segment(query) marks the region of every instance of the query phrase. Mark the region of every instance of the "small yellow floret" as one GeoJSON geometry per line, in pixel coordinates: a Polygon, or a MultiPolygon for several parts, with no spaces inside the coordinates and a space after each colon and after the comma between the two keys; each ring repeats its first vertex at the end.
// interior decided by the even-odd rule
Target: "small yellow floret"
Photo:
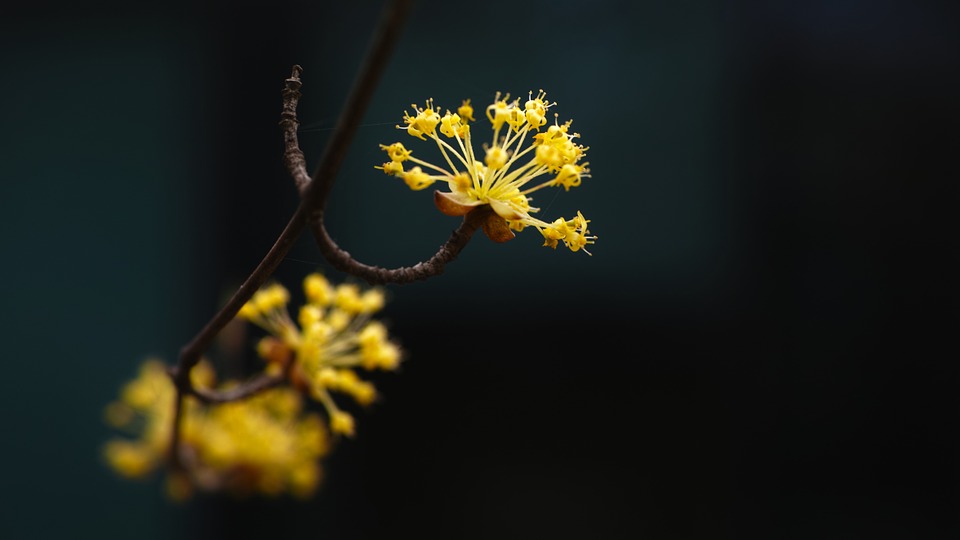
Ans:
{"type": "Polygon", "coordinates": [[[491,123],[495,131],[499,129],[508,119],[510,112],[514,104],[508,104],[509,94],[506,94],[501,100],[499,91],[496,95],[494,103],[487,107],[486,112],[488,119],[491,123]]]}
{"type": "Polygon", "coordinates": [[[385,297],[383,291],[375,288],[365,291],[360,298],[361,304],[361,313],[374,313],[382,309],[385,304],[385,297]]]}
{"type": "Polygon", "coordinates": [[[393,161],[388,161],[390,162],[386,162],[381,166],[377,166],[373,168],[383,170],[385,174],[396,176],[402,174],[404,171],[402,163],[393,161]]]}
{"type": "Polygon", "coordinates": [[[388,341],[384,341],[376,344],[362,347],[362,354],[363,357],[361,365],[366,369],[380,369],[388,371],[396,369],[399,365],[402,355],[398,347],[394,344],[388,341]]]}
{"type": "Polygon", "coordinates": [[[407,131],[410,135],[418,138],[422,140],[426,140],[424,135],[435,136],[436,127],[440,121],[440,115],[433,109],[433,99],[428,99],[424,108],[421,109],[415,105],[412,106],[417,114],[414,117],[406,113],[403,120],[407,125],[407,131]]]}
{"type": "Polygon", "coordinates": [[[335,288],[334,305],[339,308],[349,313],[354,314],[359,313],[362,308],[362,303],[360,299],[360,294],[358,285],[351,283],[345,283],[339,285],[335,288]]]}
{"type": "Polygon", "coordinates": [[[353,319],[353,315],[345,310],[337,308],[330,311],[326,319],[326,324],[335,332],[340,332],[347,328],[347,327],[353,319]]]}
{"type": "Polygon", "coordinates": [[[328,280],[321,273],[310,273],[304,280],[304,292],[309,302],[322,306],[326,306],[331,303],[333,296],[333,289],[328,280]]]}
{"type": "Polygon", "coordinates": [[[562,165],[557,177],[553,181],[554,184],[563,186],[568,192],[571,187],[575,187],[580,185],[582,180],[582,176],[588,176],[589,169],[586,169],[587,162],[582,165],[577,165],[570,163],[562,165]]]}
{"type": "Polygon", "coordinates": [[[467,122],[474,121],[473,114],[474,110],[470,103],[470,99],[465,99],[467,100],[463,100],[462,105],[458,108],[457,112],[462,119],[467,122]]]}
{"type": "Polygon", "coordinates": [[[409,158],[412,153],[412,151],[406,149],[402,143],[398,142],[388,145],[380,145],[381,149],[386,151],[392,162],[401,163],[409,158]]]}
{"type": "Polygon", "coordinates": [[[440,132],[449,138],[452,138],[456,136],[463,137],[464,135],[464,125],[461,121],[461,117],[457,114],[453,114],[448,111],[441,119],[441,123],[440,132]]]}
{"type": "Polygon", "coordinates": [[[532,91],[529,99],[525,104],[525,115],[527,122],[532,128],[537,130],[547,122],[545,116],[547,109],[553,104],[543,101],[547,94],[541,89],[536,98],[532,97],[532,91]]]}
{"type": "Polygon", "coordinates": [[[593,244],[597,237],[590,234],[587,228],[589,220],[585,219],[582,213],[578,211],[577,216],[570,220],[558,219],[540,230],[545,239],[544,246],[555,248],[561,239],[571,251],[575,252],[582,249],[585,253],[590,254],[585,248],[588,244],[593,244]]]}
{"type": "Polygon", "coordinates": [[[327,388],[334,388],[337,384],[339,380],[339,376],[336,369],[328,367],[320,370],[316,376],[316,383],[327,388]]]}
{"type": "Polygon", "coordinates": [[[502,148],[498,146],[494,146],[486,151],[485,162],[488,167],[495,169],[502,168],[507,162],[509,156],[507,152],[502,148]]]}
{"type": "Polygon", "coordinates": [[[256,292],[251,299],[251,301],[256,309],[262,314],[268,313],[276,309],[284,307],[289,300],[289,293],[282,285],[274,283],[256,292]]]}
{"type": "Polygon", "coordinates": [[[512,130],[519,132],[526,122],[526,116],[523,111],[518,108],[515,103],[512,103],[507,115],[506,121],[510,126],[512,130]]]}
{"type": "Polygon", "coordinates": [[[322,322],[324,315],[324,309],[316,304],[306,304],[301,307],[299,314],[298,322],[302,328],[308,328],[317,323],[322,322]]]}
{"type": "Polygon", "coordinates": [[[382,323],[375,321],[371,321],[358,333],[358,341],[361,346],[367,346],[377,344],[385,340],[387,336],[387,329],[382,323]]]}
{"type": "Polygon", "coordinates": [[[423,171],[419,166],[415,166],[409,171],[400,173],[401,176],[405,183],[413,190],[421,190],[432,185],[436,180],[423,171]]]}
{"type": "Polygon", "coordinates": [[[338,410],[331,413],[330,425],[333,432],[345,435],[352,438],[355,434],[355,422],[353,417],[348,413],[338,410]]]}

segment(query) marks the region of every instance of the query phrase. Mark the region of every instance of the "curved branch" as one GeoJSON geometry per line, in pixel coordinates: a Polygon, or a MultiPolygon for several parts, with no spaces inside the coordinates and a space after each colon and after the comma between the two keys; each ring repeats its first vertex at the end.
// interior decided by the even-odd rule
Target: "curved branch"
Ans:
{"type": "Polygon", "coordinates": [[[300,66],[295,64],[282,92],[283,104],[280,123],[285,143],[284,162],[301,191],[301,203],[270,251],[229,300],[188,344],[181,349],[178,365],[170,370],[178,389],[182,391],[190,391],[189,371],[198,363],[203,352],[217,335],[277,268],[306,224],[306,217],[323,210],[330,187],[356,130],[356,126],[362,118],[382,72],[395,45],[411,1],[407,0],[393,0],[386,7],[366,61],[361,68],[357,81],[349,95],[340,118],[318,168],[311,180],[305,177],[305,160],[298,144],[296,108],[300,95],[300,66]]]}
{"type": "MultiPolygon", "coordinates": [[[[295,111],[300,95],[300,66],[294,66],[291,76],[286,82],[283,94],[283,109],[280,123],[284,134],[285,146],[284,162],[293,177],[301,194],[301,203],[270,250],[236,292],[190,342],[181,349],[177,364],[170,367],[169,372],[177,391],[170,445],[169,459],[174,469],[182,466],[179,440],[184,397],[189,394],[204,398],[191,383],[189,375],[213,340],[276,269],[305,227],[308,216],[323,208],[334,179],[358,124],[361,120],[383,70],[397,40],[412,0],[391,0],[385,9],[382,20],[375,32],[370,52],[348,97],[342,114],[322,157],[316,173],[310,178],[305,173],[305,160],[297,142],[296,133],[298,125],[295,111]]],[[[221,397],[231,398],[235,396],[204,394],[211,400],[221,397]]],[[[250,389],[258,391],[263,388],[252,383],[250,389]]],[[[238,399],[249,394],[238,393],[238,399]]],[[[265,381],[262,385],[270,385],[273,381],[265,381]]]]}
{"type": "Polygon", "coordinates": [[[225,403],[240,400],[252,396],[270,388],[278,386],[287,380],[284,375],[269,375],[264,373],[237,386],[226,390],[216,390],[197,387],[193,387],[189,389],[189,394],[194,396],[202,402],[207,403],[225,403]]]}
{"type": "Polygon", "coordinates": [[[413,266],[390,269],[368,265],[355,260],[348,252],[340,248],[329,235],[323,223],[322,212],[316,212],[310,217],[311,227],[319,249],[325,258],[337,269],[363,279],[371,284],[408,283],[438,275],[444,271],[446,265],[457,257],[477,230],[492,212],[486,204],[468,213],[461,224],[431,258],[413,266]]]}
{"type": "Polygon", "coordinates": [[[327,147],[312,178],[308,178],[302,152],[298,141],[296,109],[300,94],[302,68],[295,65],[283,91],[283,110],[280,121],[284,137],[284,163],[303,199],[311,208],[310,224],[321,253],[335,268],[366,280],[371,284],[406,283],[425,279],[442,273],[446,265],[458,256],[482,222],[489,214],[488,209],[474,211],[467,215],[461,225],[431,258],[413,266],[390,269],[364,264],[353,259],[348,252],[340,248],[327,233],[323,220],[324,211],[330,190],[357,126],[360,122],[396,41],[410,2],[406,0],[400,0],[392,3],[383,15],[380,27],[366,60],[336,127],[336,135],[327,147]]]}

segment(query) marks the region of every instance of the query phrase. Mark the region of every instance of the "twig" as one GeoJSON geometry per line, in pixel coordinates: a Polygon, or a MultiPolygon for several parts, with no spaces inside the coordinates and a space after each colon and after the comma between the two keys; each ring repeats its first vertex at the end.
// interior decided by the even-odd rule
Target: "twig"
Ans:
{"type": "Polygon", "coordinates": [[[489,215],[489,208],[482,208],[469,213],[459,227],[431,258],[413,266],[389,269],[368,265],[355,260],[335,243],[326,230],[323,218],[328,195],[357,126],[361,120],[399,34],[401,23],[409,8],[410,2],[405,0],[392,3],[391,8],[385,11],[380,25],[381,31],[376,33],[364,67],[359,73],[337,125],[337,132],[350,134],[341,138],[334,138],[327,147],[311,180],[307,182],[305,163],[298,142],[296,108],[300,93],[300,66],[294,66],[291,78],[286,80],[283,111],[281,123],[284,133],[284,162],[302,195],[304,201],[311,202],[310,225],[321,253],[337,269],[365,280],[372,284],[407,283],[441,274],[446,265],[457,257],[480,225],[489,215]]]}
{"type": "Polygon", "coordinates": [[[286,168],[293,178],[296,186],[302,196],[311,180],[306,171],[306,163],[304,155],[297,142],[297,134],[299,126],[296,110],[301,95],[300,90],[302,84],[300,80],[302,69],[300,65],[293,65],[291,77],[285,80],[285,86],[282,92],[282,100],[283,104],[280,123],[284,139],[284,149],[283,161],[286,168]]]}
{"type": "Polygon", "coordinates": [[[459,227],[431,258],[413,266],[389,269],[363,264],[353,259],[331,239],[323,224],[324,209],[335,178],[397,40],[412,0],[392,0],[386,7],[365,61],[362,66],[329,142],[313,175],[307,175],[305,157],[299,146],[297,131],[299,126],[296,111],[300,96],[302,67],[295,64],[282,92],[283,104],[280,123],[284,142],[283,161],[300,195],[300,203],[277,240],[255,269],[227,302],[190,342],[181,349],[177,365],[171,367],[169,371],[177,392],[171,437],[169,458],[173,468],[183,468],[183,462],[180,452],[180,430],[185,397],[190,395],[206,403],[223,403],[244,399],[289,380],[295,362],[291,359],[281,375],[261,375],[229,390],[214,390],[194,387],[190,380],[190,372],[199,362],[204,352],[223,328],[233,319],[241,308],[274,272],[307,225],[311,226],[320,251],[334,267],[373,283],[406,283],[440,274],[446,265],[457,257],[475,232],[490,215],[489,207],[481,207],[467,214],[459,227]]]}
{"type": "Polygon", "coordinates": [[[216,336],[235,316],[239,310],[266,281],[286,255],[303,229],[309,212],[305,204],[301,203],[272,247],[256,268],[221,309],[188,344],[181,349],[178,366],[175,371],[175,380],[188,384],[188,371],[198,363],[202,355],[216,336]]]}
{"type": "MultiPolygon", "coordinates": [[[[384,11],[363,64],[349,94],[334,131],[335,136],[331,138],[323,153],[312,177],[312,181],[302,193],[303,197],[314,210],[322,211],[325,206],[328,196],[357,127],[361,122],[384,69],[399,37],[402,26],[412,2],[408,0],[394,0],[389,3],[384,11]]],[[[295,132],[292,141],[296,143],[295,132]]]]}
{"type": "Polygon", "coordinates": [[[179,454],[180,425],[184,396],[191,394],[196,395],[190,380],[190,372],[200,360],[204,352],[216,336],[236,315],[239,310],[266,281],[278,266],[301,233],[306,223],[307,209],[302,201],[279,237],[270,250],[255,269],[221,309],[188,344],[181,349],[178,364],[170,368],[169,372],[177,391],[171,436],[170,454],[169,458],[174,468],[179,468],[181,464],[179,454]]]}
{"type": "MultiPolygon", "coordinates": [[[[386,7],[381,23],[374,36],[374,43],[368,59],[362,66],[358,80],[347,99],[343,113],[334,131],[314,178],[320,181],[307,181],[297,172],[304,168],[305,159],[296,142],[295,136],[297,123],[295,110],[299,96],[299,66],[294,67],[291,77],[287,79],[283,95],[284,103],[281,124],[285,137],[284,161],[301,193],[301,201],[280,236],[259,264],[227,302],[191,341],[181,349],[177,365],[170,368],[170,374],[177,391],[173,421],[169,458],[174,469],[182,466],[179,454],[180,428],[184,396],[191,395],[202,397],[190,383],[190,373],[215,337],[236,315],[239,310],[266,281],[275,270],[304,229],[311,210],[323,207],[330,187],[359,121],[362,117],[382,71],[394,47],[411,2],[407,0],[392,0],[386,7]],[[288,140],[291,130],[294,134],[293,144],[288,140]]],[[[250,394],[238,393],[219,397],[240,399],[250,394]]],[[[252,391],[270,386],[265,383],[261,386],[250,386],[252,391]]]]}
{"type": "Polygon", "coordinates": [[[238,386],[225,390],[215,390],[196,387],[191,387],[189,393],[204,403],[226,403],[241,400],[259,393],[265,390],[278,386],[288,379],[285,375],[271,375],[264,373],[238,386]]]}
{"type": "Polygon", "coordinates": [[[311,227],[319,249],[324,257],[337,269],[363,279],[372,284],[396,283],[401,284],[425,279],[441,274],[447,264],[456,258],[467,244],[472,236],[481,225],[492,213],[489,206],[482,206],[466,214],[461,224],[431,258],[413,266],[389,269],[368,265],[355,260],[349,253],[340,248],[328,234],[323,223],[322,212],[311,214],[311,227]]]}

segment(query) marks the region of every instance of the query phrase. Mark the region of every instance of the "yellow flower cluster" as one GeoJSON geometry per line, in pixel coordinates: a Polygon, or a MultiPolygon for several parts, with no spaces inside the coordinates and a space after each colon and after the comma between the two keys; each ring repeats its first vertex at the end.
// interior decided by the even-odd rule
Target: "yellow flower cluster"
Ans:
{"type": "MultiPolygon", "coordinates": [[[[181,422],[181,459],[183,471],[172,471],[167,480],[168,494],[177,499],[187,498],[195,489],[228,492],[240,495],[259,493],[274,496],[285,492],[304,498],[315,492],[321,477],[320,459],[329,451],[328,435],[319,414],[305,412],[300,394],[292,388],[274,388],[240,401],[208,406],[186,397],[181,422]]],[[[132,438],[115,438],[104,445],[104,458],[117,473],[130,478],[143,478],[166,462],[168,456],[176,395],[173,384],[160,360],[148,360],[141,367],[138,377],[124,386],[118,400],[108,405],[105,418],[114,427],[131,432],[132,438]]],[[[191,373],[195,387],[213,388],[215,375],[209,363],[203,360],[191,373]]],[[[234,383],[219,386],[226,389],[234,383]]]]}
{"type": "Polygon", "coordinates": [[[362,291],[356,284],[346,283],[332,286],[322,274],[312,273],[305,278],[303,285],[306,303],[300,308],[296,324],[288,313],[289,292],[279,284],[268,285],[257,292],[237,315],[257,325],[271,334],[259,342],[257,349],[260,356],[268,362],[268,369],[276,373],[289,370],[292,384],[324,405],[330,419],[330,427],[333,432],[350,436],[356,431],[353,416],[339,408],[330,392],[347,394],[362,406],[372,403],[377,396],[374,386],[360,378],[356,370],[395,370],[403,357],[400,348],[388,339],[387,330],[383,324],[370,318],[385,305],[383,291],[375,288],[362,291]]]}
{"type": "MultiPolygon", "coordinates": [[[[291,295],[278,283],[260,289],[241,309],[238,315],[271,333],[259,341],[256,352],[266,361],[266,373],[287,376],[290,384],[261,391],[251,396],[225,403],[205,405],[192,396],[185,396],[180,421],[179,467],[166,477],[168,493],[176,499],[187,498],[195,489],[246,495],[256,493],[272,496],[287,493],[304,498],[314,493],[321,479],[320,459],[330,451],[329,432],[351,436],[355,433],[354,417],[337,406],[330,392],[346,393],[362,406],[372,403],[377,397],[375,386],[359,377],[356,370],[396,370],[403,353],[388,337],[385,326],[371,317],[384,306],[384,293],[379,289],[361,290],[356,284],[331,285],[320,273],[308,274],[303,283],[306,300],[295,324],[286,309],[291,295]],[[320,401],[328,413],[329,427],[320,414],[305,410],[304,396],[320,401]]],[[[150,359],[142,365],[137,378],[125,384],[118,399],[106,407],[106,421],[114,427],[130,432],[131,437],[111,439],[103,448],[106,461],[121,476],[142,479],[169,461],[177,392],[162,362],[150,359]]],[[[224,392],[240,384],[234,380],[217,385],[214,371],[208,360],[202,360],[190,373],[193,388],[224,392]]]]}
{"type": "Polygon", "coordinates": [[[402,179],[412,190],[422,190],[439,181],[446,182],[450,191],[435,191],[434,200],[439,210],[447,215],[461,216],[482,205],[489,205],[494,214],[483,225],[484,232],[493,240],[503,242],[515,237],[512,231],[519,231],[528,226],[536,228],[545,238],[544,246],[555,248],[561,240],[571,251],[585,250],[597,239],[586,229],[589,222],[579,211],[573,219],[559,219],[549,222],[532,217],[539,209],[532,206],[530,194],[542,188],[562,186],[566,191],[581,184],[583,178],[590,177],[586,162],[580,163],[588,148],[573,142],[580,135],[569,131],[572,121],[561,124],[555,119],[554,124],[547,126],[546,112],[557,103],[546,101],[546,93],[541,90],[535,97],[531,91],[522,107],[519,100],[497,94],[493,103],[485,109],[493,130],[491,142],[484,145],[483,159],[479,159],[473,147],[470,124],[474,111],[468,99],[454,112],[448,110],[442,115],[431,99],[421,108],[413,104],[414,112],[404,114],[404,126],[396,126],[419,140],[434,140],[447,166],[438,166],[417,158],[399,142],[381,146],[390,160],[377,168],[402,179]],[[528,187],[531,182],[541,177],[546,179],[528,187]],[[403,165],[407,162],[414,165],[408,169],[403,165]]]}

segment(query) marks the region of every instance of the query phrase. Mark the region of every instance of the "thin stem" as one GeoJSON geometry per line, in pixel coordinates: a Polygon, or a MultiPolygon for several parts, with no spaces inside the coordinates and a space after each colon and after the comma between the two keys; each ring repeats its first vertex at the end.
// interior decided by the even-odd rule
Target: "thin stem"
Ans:
{"type": "Polygon", "coordinates": [[[303,197],[316,209],[322,211],[353,136],[362,120],[365,112],[398,39],[406,16],[412,2],[408,0],[395,0],[388,3],[384,11],[363,65],[354,83],[335,128],[334,134],[321,157],[310,183],[302,193],[303,197]]]}
{"type": "MultiPolygon", "coordinates": [[[[457,257],[481,223],[489,214],[484,210],[470,212],[461,225],[431,258],[413,266],[389,269],[368,265],[355,260],[335,243],[327,232],[323,220],[325,206],[336,176],[357,126],[360,122],[391,52],[395,45],[411,2],[407,0],[397,0],[388,5],[382,17],[379,31],[375,33],[368,55],[350,94],[335,129],[334,136],[326,148],[311,181],[305,184],[297,181],[302,199],[311,209],[309,219],[317,244],[325,258],[336,268],[373,283],[408,283],[440,274],[448,263],[457,257]]],[[[284,119],[280,122],[284,129],[285,155],[301,156],[296,127],[296,100],[299,96],[299,70],[295,67],[285,92],[284,119]]],[[[304,177],[305,169],[301,160],[287,160],[288,172],[296,179],[304,177]]]]}
{"type": "Polygon", "coordinates": [[[301,95],[300,90],[302,84],[300,78],[302,67],[294,64],[290,78],[286,79],[284,88],[282,92],[282,100],[283,104],[280,123],[284,139],[284,150],[283,162],[293,178],[298,191],[302,193],[310,182],[310,177],[306,172],[306,161],[303,153],[299,147],[297,140],[297,133],[299,126],[296,110],[301,95]]]}
{"type": "Polygon", "coordinates": [[[180,437],[181,439],[180,429],[184,406],[184,394],[178,386],[174,407],[174,412],[172,420],[171,441],[170,440],[168,460],[174,470],[182,470],[183,466],[180,454],[180,437]]]}
{"type": "Polygon", "coordinates": [[[170,374],[177,390],[169,459],[175,468],[181,467],[179,451],[180,427],[184,397],[195,392],[190,380],[190,372],[200,360],[202,355],[216,336],[235,316],[239,310],[266,281],[286,255],[303,230],[308,212],[305,203],[301,203],[270,250],[255,269],[227,302],[191,341],[181,349],[178,364],[170,369],[170,374]]]}
{"type": "Polygon", "coordinates": [[[350,254],[339,247],[329,235],[323,223],[322,214],[314,215],[311,221],[311,227],[321,253],[334,267],[349,274],[363,279],[372,284],[396,283],[400,284],[423,280],[442,273],[446,265],[458,256],[475,232],[492,213],[489,206],[485,205],[468,212],[461,224],[431,258],[413,266],[390,269],[364,264],[352,258],[350,254]]]}
{"type": "MultiPolygon", "coordinates": [[[[301,202],[274,244],[255,269],[227,302],[188,344],[181,349],[177,365],[170,368],[170,374],[177,391],[169,458],[175,469],[182,466],[179,454],[180,428],[185,395],[194,395],[203,398],[191,384],[190,371],[197,365],[203,353],[219,333],[236,315],[239,310],[275,271],[305,227],[308,218],[317,208],[322,211],[333,182],[351,140],[371,98],[381,74],[395,45],[411,1],[407,0],[393,0],[386,6],[382,20],[375,34],[371,51],[346,102],[342,115],[333,133],[315,174],[308,179],[304,174],[305,160],[297,142],[296,132],[298,125],[296,110],[300,95],[300,66],[294,66],[290,77],[285,82],[283,94],[283,109],[280,123],[285,143],[284,162],[291,174],[301,194],[301,202]]],[[[251,394],[270,385],[251,385],[251,394]]],[[[249,394],[238,393],[225,397],[239,399],[249,394]]],[[[214,395],[205,395],[213,401],[214,395]]]]}
{"type": "Polygon", "coordinates": [[[309,210],[304,202],[301,202],[279,237],[263,259],[228,301],[189,343],[181,349],[177,377],[186,379],[188,371],[198,363],[202,355],[216,336],[235,316],[239,310],[267,280],[280,264],[304,228],[309,210]]]}
{"type": "Polygon", "coordinates": [[[190,395],[194,396],[204,403],[224,403],[241,400],[259,393],[265,390],[281,385],[287,378],[286,374],[276,375],[270,375],[264,373],[242,384],[226,390],[217,390],[194,387],[190,388],[190,395]]]}

